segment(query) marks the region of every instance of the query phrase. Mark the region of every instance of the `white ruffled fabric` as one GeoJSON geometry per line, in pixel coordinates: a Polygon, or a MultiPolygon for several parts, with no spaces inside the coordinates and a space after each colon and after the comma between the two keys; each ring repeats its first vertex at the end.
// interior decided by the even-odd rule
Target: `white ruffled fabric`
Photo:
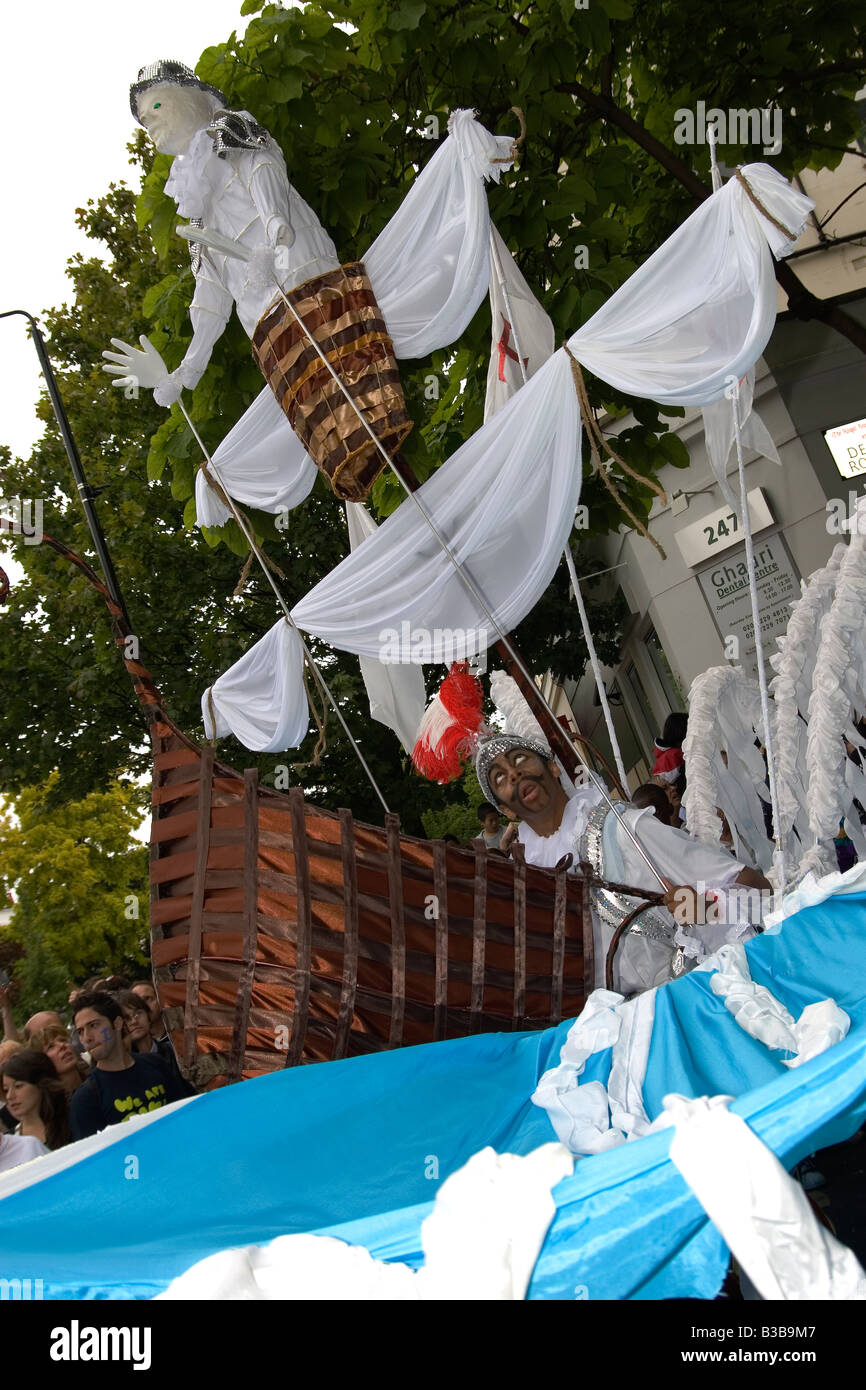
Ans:
{"type": "Polygon", "coordinates": [[[820,877],[809,871],[795,888],[786,894],[780,905],[766,915],[765,924],[767,929],[776,929],[784,919],[797,913],[804,908],[816,905],[832,897],[849,893],[858,893],[866,891],[866,861],[860,861],[843,873],[837,870],[820,877]]]}
{"type": "Polygon", "coordinates": [[[691,1100],[675,1094],[664,1097],[666,1121],[676,1127],[669,1155],[763,1300],[811,1301],[866,1300],[866,1275],[853,1253],[818,1223],[802,1187],[788,1175],[772,1151],[757,1137],[741,1117],[727,1110],[731,1097],[721,1096],[691,1100]]]}
{"type": "Polygon", "coordinates": [[[489,1147],[479,1152],[440,1186],[433,1211],[420,1228],[426,1264],[417,1273],[404,1263],[376,1260],[366,1249],[329,1237],[303,1234],[278,1237],[267,1245],[222,1251],[195,1264],[158,1296],[160,1300],[400,1301],[523,1300],[555,1207],[551,1189],[572,1172],[573,1160],[563,1145],[549,1142],[525,1156],[497,1154],[489,1147]]]}
{"type": "Polygon", "coordinates": [[[299,636],[283,617],[274,626],[204,693],[202,700],[202,716],[207,738],[220,738],[232,734],[251,751],[273,752],[299,746],[309,727],[308,705],[303,680],[303,652],[299,636]],[[215,728],[211,713],[211,702],[216,718],[215,728]]]}
{"type": "Polygon", "coordinates": [[[785,1050],[796,1054],[790,1059],[782,1059],[785,1066],[792,1068],[802,1065],[843,1039],[850,1029],[850,1017],[830,998],[806,1006],[796,1021],[782,1003],[764,986],[758,985],[752,980],[745,951],[741,944],[729,944],[722,947],[714,957],[697,967],[699,971],[713,971],[709,984],[714,994],[721,998],[739,1026],[748,1034],[772,1050],[785,1050]]]}
{"type": "Polygon", "coordinates": [[[839,572],[847,547],[840,543],[835,546],[827,565],[815,571],[804,585],[800,598],[793,604],[785,634],[777,639],[777,651],[768,659],[776,674],[770,685],[773,701],[777,791],[782,834],[787,838],[786,849],[796,854],[800,846],[808,842],[808,814],[806,802],[806,715],[809,705],[822,624],[834,601],[839,572]],[[794,842],[791,832],[796,829],[799,838],[794,842]]]}
{"type": "Polygon", "coordinates": [[[558,1138],[577,1156],[602,1152],[650,1132],[650,1125],[642,1095],[653,1025],[656,989],[650,990],[625,1003],[621,994],[599,989],[590,995],[581,1014],[570,1029],[560,1053],[560,1063],[543,1074],[531,1098],[532,1103],[546,1110],[558,1138]],[[607,1088],[600,1082],[579,1083],[589,1057],[612,1048],[611,1066],[607,1088]]]}
{"type": "Polygon", "coordinates": [[[866,710],[866,647],[864,617],[866,610],[866,497],[858,498],[849,546],[839,566],[833,603],[823,620],[815,660],[806,749],[807,793],[809,824],[815,842],[803,859],[803,867],[821,872],[831,865],[832,840],[842,819],[861,857],[866,853],[866,840],[862,833],[854,799],[866,806],[866,777],[847,756],[842,736],[863,748],[862,739],[852,726],[852,710],[861,716],[866,710]]]}
{"type": "Polygon", "coordinates": [[[723,826],[716,809],[722,810],[733,833],[736,855],[765,871],[772,865],[773,847],[765,832],[760,788],[769,801],[764,762],[754,743],[756,735],[766,743],[758,683],[746,677],[740,667],[723,666],[711,668],[694,679],[688,695],[689,712],[688,729],[683,747],[688,780],[683,802],[688,830],[706,845],[719,844],[723,826]],[[720,754],[723,750],[728,758],[727,768],[720,754]]]}

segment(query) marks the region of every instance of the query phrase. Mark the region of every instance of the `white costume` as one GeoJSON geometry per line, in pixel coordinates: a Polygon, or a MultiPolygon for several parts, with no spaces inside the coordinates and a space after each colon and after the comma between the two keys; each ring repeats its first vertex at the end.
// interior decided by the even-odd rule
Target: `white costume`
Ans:
{"type": "MultiPolygon", "coordinates": [[[[700,959],[728,940],[743,940],[752,934],[747,918],[740,924],[735,913],[726,913],[729,922],[693,927],[683,933],[666,909],[655,908],[652,920],[666,922],[665,932],[627,932],[615,958],[614,987],[622,994],[632,994],[659,984],[672,977],[675,945],[683,947],[686,955],[700,959]]],[[[720,849],[712,848],[657,820],[650,808],[619,807],[624,822],[664,877],[675,885],[686,885],[710,892],[729,888],[744,866],[720,849]]],[[[594,787],[578,787],[567,802],[559,828],[550,836],[540,836],[523,822],[518,832],[528,863],[551,869],[567,854],[574,856],[570,872],[577,872],[584,853],[583,844],[592,813],[604,804],[601,793],[594,787]]],[[[661,887],[633,843],[622,822],[610,822],[615,834],[605,836],[605,875],[609,880],[656,893],[661,887]]],[[[605,987],[605,960],[615,928],[594,910],[595,987],[605,987]]]]}
{"type": "MultiPolygon", "coordinates": [[[[186,152],[175,156],[165,190],[175,201],[183,218],[199,219],[204,226],[250,250],[269,245],[281,253],[273,271],[284,290],[339,267],[335,245],[312,210],[289,183],[284,158],[276,142],[269,138],[260,149],[229,149],[218,156],[210,131],[202,129],[194,136],[186,152]],[[291,230],[283,241],[278,240],[285,228],[291,230]]],[[[229,320],[234,303],[246,332],[251,336],[264,313],[273,302],[277,291],[272,278],[257,274],[254,264],[207,249],[194,262],[196,286],[189,313],[195,334],[182,364],[190,385],[196,384],[207,366],[213,348],[229,320]]],[[[252,122],[248,112],[237,113],[252,122]]]]}

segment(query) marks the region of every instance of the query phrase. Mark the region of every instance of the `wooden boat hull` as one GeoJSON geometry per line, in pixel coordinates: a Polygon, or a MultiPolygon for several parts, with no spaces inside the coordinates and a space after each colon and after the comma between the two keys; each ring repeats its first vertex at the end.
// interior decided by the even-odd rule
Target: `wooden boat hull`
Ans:
{"type": "Polygon", "coordinates": [[[212,1087],[293,1065],[488,1031],[541,1028],[578,1013],[593,984],[592,934],[586,882],[562,871],[550,873],[487,851],[480,840],[469,850],[401,835],[397,815],[380,828],[355,822],[349,810],[333,813],[307,804],[299,788],[284,794],[259,786],[255,769],[239,774],[215,761],[212,749],[196,747],[168,719],[154,722],[154,809],[150,866],[152,953],[155,980],[180,1063],[195,1084],[212,1087]]]}

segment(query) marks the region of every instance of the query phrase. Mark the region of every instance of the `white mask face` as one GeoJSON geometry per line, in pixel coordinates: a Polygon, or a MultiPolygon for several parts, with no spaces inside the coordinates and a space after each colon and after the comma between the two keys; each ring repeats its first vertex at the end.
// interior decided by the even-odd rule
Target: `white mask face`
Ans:
{"type": "Polygon", "coordinates": [[[216,106],[214,99],[208,94],[195,87],[185,87],[167,83],[147,88],[138,98],[139,119],[160,153],[176,155],[184,152],[195,134],[209,124],[216,106]]]}

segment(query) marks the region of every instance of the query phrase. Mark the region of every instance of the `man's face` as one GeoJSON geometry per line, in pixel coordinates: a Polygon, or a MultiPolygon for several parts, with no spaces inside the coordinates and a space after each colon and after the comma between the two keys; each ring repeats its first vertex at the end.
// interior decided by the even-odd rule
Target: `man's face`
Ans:
{"type": "Polygon", "coordinates": [[[94,1063],[110,1055],[113,1051],[123,1023],[122,1017],[113,1021],[108,1019],[92,1008],[86,1008],[76,1013],[74,1021],[83,1047],[89,1052],[94,1063]]]}
{"type": "Polygon", "coordinates": [[[184,152],[195,134],[209,124],[215,105],[207,94],[194,87],[183,87],[168,82],[150,87],[138,95],[138,109],[140,121],[158,150],[163,153],[176,155],[184,152]]]}
{"type": "Polygon", "coordinates": [[[155,1023],[159,1021],[161,1012],[157,995],[153,986],[146,984],[142,984],[134,986],[132,992],[140,996],[147,1007],[151,1022],[155,1023]]]}
{"type": "Polygon", "coordinates": [[[548,811],[561,791],[558,777],[554,773],[555,764],[526,749],[517,748],[497,755],[492,761],[488,775],[490,788],[509,819],[522,818],[531,826],[534,820],[548,811]]]}
{"type": "Polygon", "coordinates": [[[123,1014],[131,1040],[136,1044],[150,1039],[150,1017],[146,1003],[142,1000],[139,1008],[128,1007],[124,1008],[123,1014]]]}

